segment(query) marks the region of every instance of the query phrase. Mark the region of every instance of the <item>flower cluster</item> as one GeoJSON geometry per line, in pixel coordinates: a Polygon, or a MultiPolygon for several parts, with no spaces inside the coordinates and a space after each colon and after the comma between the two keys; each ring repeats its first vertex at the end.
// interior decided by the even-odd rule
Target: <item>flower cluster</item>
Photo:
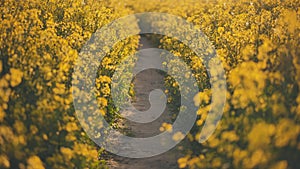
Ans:
{"type": "MultiPolygon", "coordinates": [[[[103,168],[103,161],[99,160],[99,154],[98,149],[81,128],[74,113],[72,91],[79,90],[71,86],[71,81],[74,64],[82,47],[96,30],[115,19],[125,15],[131,11],[113,1],[106,2],[91,0],[26,0],[22,1],[6,0],[0,2],[0,84],[0,168],[40,169],[47,168],[103,168]]],[[[109,101],[110,83],[110,78],[105,76],[113,72],[117,63],[124,57],[135,51],[138,43],[138,37],[131,37],[116,44],[103,62],[96,85],[102,88],[96,93],[104,115],[108,111],[106,108],[109,101]]]]}
{"type": "MultiPolygon", "coordinates": [[[[211,138],[202,144],[193,144],[192,150],[187,150],[186,156],[178,159],[179,168],[276,168],[280,169],[289,168],[300,168],[297,161],[300,157],[300,144],[299,140],[300,134],[299,115],[300,99],[299,91],[300,83],[299,66],[300,62],[299,55],[300,25],[299,0],[273,1],[246,0],[232,1],[219,0],[215,1],[196,1],[191,0],[174,2],[170,0],[157,2],[153,1],[149,2],[142,1],[130,5],[135,10],[141,12],[149,11],[164,12],[180,16],[194,24],[206,35],[214,46],[218,57],[221,61],[226,73],[226,77],[228,86],[226,103],[222,119],[217,129],[211,138]]],[[[211,95],[211,89],[204,61],[198,58],[194,52],[186,46],[194,35],[186,35],[187,42],[181,42],[171,37],[159,36],[160,47],[171,52],[185,61],[190,67],[201,91],[194,99],[195,104],[199,106],[197,122],[188,138],[193,142],[197,142],[204,122],[210,109],[211,95]]],[[[177,33],[184,32],[179,25],[165,25],[161,22],[152,22],[154,27],[162,29],[173,29],[177,33]]],[[[176,93],[176,81],[166,78],[166,84],[169,88],[168,93],[176,93]]],[[[180,67],[179,63],[175,63],[170,60],[163,64],[167,66],[180,67]]],[[[169,101],[175,100],[172,97],[169,101]]]]}

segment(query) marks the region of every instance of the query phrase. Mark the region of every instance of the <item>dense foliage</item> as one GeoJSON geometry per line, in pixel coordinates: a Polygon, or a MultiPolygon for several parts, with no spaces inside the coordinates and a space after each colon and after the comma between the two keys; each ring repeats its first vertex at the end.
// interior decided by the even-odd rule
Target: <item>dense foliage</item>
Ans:
{"type": "MultiPolygon", "coordinates": [[[[103,168],[103,161],[98,160],[98,149],[88,138],[81,128],[75,116],[72,104],[73,99],[71,93],[71,76],[73,65],[81,48],[84,44],[97,29],[117,18],[131,12],[119,5],[110,5],[114,1],[107,2],[72,0],[51,0],[47,1],[39,0],[27,0],[23,1],[5,0],[0,2],[1,17],[0,32],[0,80],[0,146],[0,168],[26,168],[30,169],[55,168],[103,168]]],[[[131,38],[117,44],[115,48],[103,62],[101,71],[108,74],[114,70],[114,65],[120,61],[120,57],[128,55],[136,49],[138,38],[131,38]]],[[[106,106],[108,101],[106,96],[107,90],[103,89],[98,94],[102,104],[106,106]]],[[[110,78],[101,78],[98,85],[107,86],[110,78]]]]}
{"type": "MultiPolygon", "coordinates": [[[[299,1],[295,0],[279,1],[248,1],[242,0],[229,2],[220,0],[212,2],[181,1],[176,3],[165,1],[159,4],[152,2],[144,6],[144,1],[139,4],[133,5],[134,9],[140,12],[147,11],[153,11],[164,12],[180,16],[197,25],[209,38],[215,47],[219,58],[222,60],[226,73],[228,87],[226,104],[221,122],[212,137],[206,142],[201,145],[197,144],[202,126],[210,109],[210,100],[211,92],[206,70],[201,61],[191,50],[182,43],[171,37],[161,37],[160,42],[160,47],[174,53],[175,56],[179,56],[189,64],[194,72],[194,76],[197,80],[201,91],[194,99],[195,104],[199,106],[198,114],[199,118],[193,130],[189,136],[189,141],[197,143],[186,152],[186,156],[178,160],[180,168],[291,168],[299,168],[297,161],[300,155],[299,94],[299,28],[300,24],[299,1]]],[[[179,25],[170,27],[154,22],[153,26],[163,29],[177,29],[177,32],[181,32],[179,25]]],[[[167,86],[176,86],[176,82],[167,80],[167,86]]]]}

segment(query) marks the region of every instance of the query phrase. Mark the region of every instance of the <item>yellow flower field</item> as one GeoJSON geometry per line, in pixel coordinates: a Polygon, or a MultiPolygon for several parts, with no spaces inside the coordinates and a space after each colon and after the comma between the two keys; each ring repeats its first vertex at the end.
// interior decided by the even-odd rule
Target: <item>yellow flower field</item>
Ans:
{"type": "MultiPolygon", "coordinates": [[[[204,33],[212,43],[225,70],[227,89],[223,116],[215,132],[206,142],[199,144],[198,142],[202,128],[211,107],[211,97],[212,93],[207,70],[203,62],[188,46],[174,38],[165,36],[154,36],[152,40],[159,43],[159,48],[167,50],[188,64],[200,90],[193,100],[198,109],[197,114],[197,121],[187,137],[192,146],[184,149],[182,158],[177,159],[177,168],[252,169],[299,169],[300,149],[300,0],[225,0],[201,1],[191,0],[178,1],[170,0],[137,1],[129,0],[120,1],[114,0],[1,0],[0,5],[0,163],[0,168],[22,169],[71,168],[107,168],[107,159],[103,157],[103,149],[95,144],[84,131],[74,112],[73,93],[82,94],[80,89],[72,86],[72,76],[74,65],[83,46],[98,29],[118,18],[131,14],[145,12],[161,12],[179,16],[192,23],[204,33]]],[[[112,49],[102,49],[109,52],[102,61],[95,80],[97,89],[96,94],[100,112],[111,125],[118,128],[116,121],[119,117],[118,110],[111,98],[111,88],[112,78],[117,66],[126,57],[138,52],[140,35],[127,38],[115,44],[112,49]]],[[[165,78],[166,93],[172,95],[178,92],[178,83],[171,78],[165,78]]],[[[178,34],[182,31],[180,25],[166,25],[160,22],[151,22],[152,26],[162,30],[175,29],[178,34]]],[[[163,123],[159,131],[172,131],[172,124],[163,123]]],[[[175,133],[173,140],[180,140],[185,136],[181,133],[175,133]]],[[[181,67],[179,63],[170,61],[163,66],[174,66],[181,67]]],[[[134,91],[130,90],[130,94],[119,91],[120,97],[127,95],[134,96],[134,91]]],[[[179,101],[174,98],[168,98],[169,105],[179,101]]],[[[94,110],[88,106],[83,109],[94,110]]],[[[87,119],[91,123],[96,123],[91,119],[87,119]]],[[[186,39],[193,38],[187,35],[186,39]]]]}

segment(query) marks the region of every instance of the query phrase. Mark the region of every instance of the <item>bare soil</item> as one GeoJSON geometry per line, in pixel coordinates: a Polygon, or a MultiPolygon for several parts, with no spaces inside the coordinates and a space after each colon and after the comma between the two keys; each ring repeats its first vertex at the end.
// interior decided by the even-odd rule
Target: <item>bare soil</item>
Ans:
{"type": "MultiPolygon", "coordinates": [[[[137,159],[122,157],[115,155],[111,154],[108,163],[109,168],[114,169],[178,169],[177,159],[184,155],[182,155],[180,149],[183,147],[180,144],[175,147],[167,152],[160,155],[148,158],[137,158],[137,159]]],[[[150,69],[140,72],[135,78],[133,82],[134,83],[135,97],[132,101],[132,103],[137,110],[142,111],[148,110],[150,106],[149,99],[149,93],[154,89],[160,89],[164,90],[164,75],[155,70],[150,69]]],[[[172,122],[172,117],[171,108],[167,106],[162,115],[157,119],[149,123],[144,124],[138,123],[133,122],[128,120],[122,120],[120,124],[122,129],[128,133],[133,137],[148,137],[156,135],[160,133],[160,129],[162,122],[172,122]]],[[[155,47],[152,42],[145,37],[142,37],[140,41],[141,46],[140,49],[155,47]]],[[[140,56],[147,58],[147,53],[145,56],[140,56]]]]}

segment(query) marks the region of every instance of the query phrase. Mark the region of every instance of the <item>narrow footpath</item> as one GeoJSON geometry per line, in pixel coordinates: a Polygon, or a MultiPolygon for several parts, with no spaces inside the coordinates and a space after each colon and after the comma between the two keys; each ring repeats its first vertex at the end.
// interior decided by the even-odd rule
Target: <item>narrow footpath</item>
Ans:
{"type": "MultiPolygon", "coordinates": [[[[112,155],[110,160],[108,162],[109,168],[114,169],[178,169],[177,159],[183,156],[178,149],[182,146],[180,144],[175,147],[167,152],[160,155],[148,158],[144,158],[138,159],[129,158],[112,155]]],[[[132,102],[132,103],[137,110],[142,111],[149,109],[150,105],[148,98],[149,94],[152,90],[157,88],[164,89],[164,76],[156,70],[152,69],[141,71],[135,78],[133,82],[136,95],[132,102]]],[[[126,120],[122,122],[123,129],[129,132],[132,137],[148,137],[156,135],[160,133],[159,129],[164,121],[170,123],[171,119],[172,113],[170,113],[171,108],[167,106],[163,114],[157,119],[152,122],[144,124],[132,122],[126,120]]],[[[154,47],[151,41],[144,37],[142,37],[140,41],[141,46],[140,49],[144,49],[154,47]]],[[[147,57],[147,53],[145,56],[140,57],[147,57]]]]}

